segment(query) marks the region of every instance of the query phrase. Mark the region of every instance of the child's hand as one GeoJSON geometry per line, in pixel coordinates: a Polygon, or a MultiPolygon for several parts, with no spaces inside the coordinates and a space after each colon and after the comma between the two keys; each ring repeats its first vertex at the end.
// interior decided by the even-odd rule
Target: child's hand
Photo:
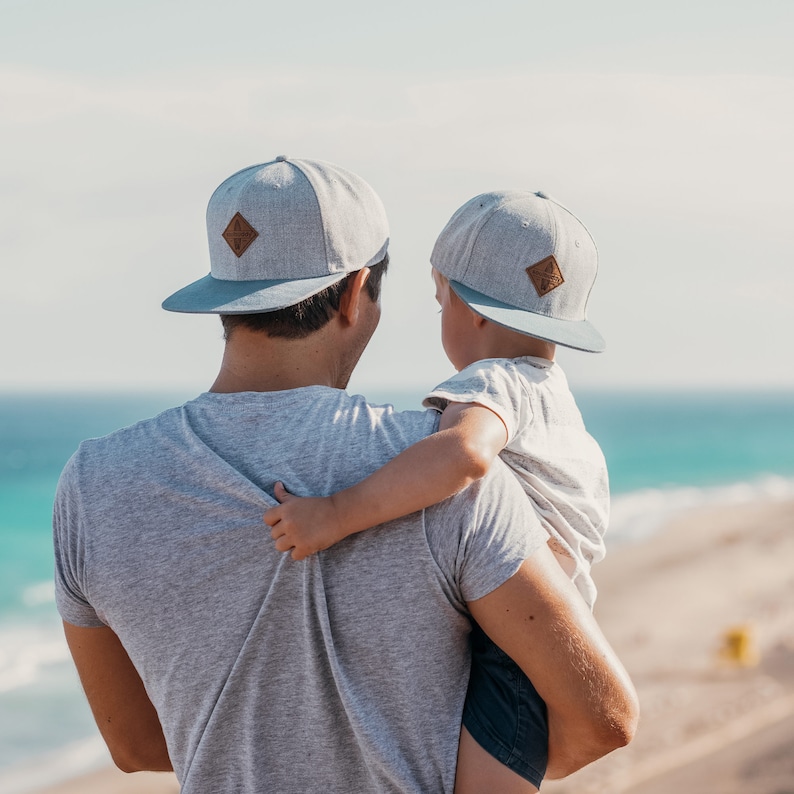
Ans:
{"type": "Polygon", "coordinates": [[[347,535],[340,523],[332,497],[298,497],[288,492],[280,481],[275,484],[275,496],[281,504],[266,511],[263,518],[265,523],[272,528],[271,535],[275,542],[275,549],[282,552],[291,551],[291,555],[294,560],[301,560],[313,553],[329,547],[347,535]]]}

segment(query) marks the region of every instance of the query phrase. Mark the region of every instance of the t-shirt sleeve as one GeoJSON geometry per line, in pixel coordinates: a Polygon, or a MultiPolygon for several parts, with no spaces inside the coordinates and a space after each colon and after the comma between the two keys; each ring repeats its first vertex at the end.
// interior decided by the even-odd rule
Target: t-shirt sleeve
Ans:
{"type": "Polygon", "coordinates": [[[76,454],[67,464],[61,476],[56,493],[53,515],[53,536],[55,563],[55,594],[57,608],[63,620],[77,626],[91,628],[105,625],[91,606],[85,594],[86,590],[85,574],[86,566],[84,541],[81,534],[82,519],[77,481],[76,454]]]}
{"type": "Polygon", "coordinates": [[[532,421],[532,414],[526,388],[515,368],[508,362],[496,360],[482,360],[474,363],[432,390],[423,403],[425,407],[443,411],[449,403],[478,403],[492,410],[504,422],[508,435],[508,444],[532,421]]]}
{"type": "Polygon", "coordinates": [[[488,475],[453,497],[428,509],[426,513],[427,535],[431,550],[446,579],[450,593],[459,606],[465,609],[465,604],[483,597],[497,588],[515,574],[523,562],[546,543],[548,535],[540,523],[534,510],[528,508],[526,496],[515,477],[501,461],[497,459],[488,475]]]}

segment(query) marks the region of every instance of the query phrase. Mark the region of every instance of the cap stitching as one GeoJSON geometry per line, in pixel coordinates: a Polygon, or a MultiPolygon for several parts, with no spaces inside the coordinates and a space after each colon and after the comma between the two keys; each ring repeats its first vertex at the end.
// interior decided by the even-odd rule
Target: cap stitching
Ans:
{"type": "MultiPolygon", "coordinates": [[[[503,205],[507,203],[505,198],[502,198],[492,207],[483,220],[472,241],[469,256],[462,276],[466,276],[471,263],[474,251],[480,236],[483,232],[486,225],[503,205]]],[[[484,196],[488,194],[480,194],[484,196]]]]}
{"type": "Polygon", "coordinates": [[[326,271],[326,275],[335,275],[330,272],[328,246],[328,238],[324,216],[314,183],[309,176],[299,164],[300,161],[290,160],[282,160],[281,162],[287,163],[295,168],[307,181],[311,189],[313,197],[317,207],[322,229],[326,271]]]}

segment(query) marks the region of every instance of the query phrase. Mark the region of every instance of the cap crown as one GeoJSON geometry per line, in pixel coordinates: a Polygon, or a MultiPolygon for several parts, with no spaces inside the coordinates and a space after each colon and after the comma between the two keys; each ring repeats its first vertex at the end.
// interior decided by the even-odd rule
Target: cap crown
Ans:
{"type": "Polygon", "coordinates": [[[243,169],[225,180],[212,195],[207,210],[207,224],[212,276],[219,280],[250,281],[269,279],[308,279],[336,273],[344,274],[375,263],[383,258],[388,240],[388,224],[383,206],[378,196],[364,180],[342,168],[318,161],[284,159],[243,169]],[[238,214],[257,234],[242,252],[236,251],[223,235],[238,214]]]}
{"type": "Polygon", "coordinates": [[[432,265],[449,279],[517,309],[563,320],[585,321],[587,300],[597,273],[597,251],[593,239],[582,223],[562,205],[543,194],[523,191],[499,191],[479,195],[462,206],[452,217],[437,240],[431,258],[432,265]]]}
{"type": "Polygon", "coordinates": [[[278,157],[275,161],[246,168],[226,179],[213,193],[206,212],[211,268],[210,274],[178,290],[162,303],[165,310],[192,313],[241,314],[273,311],[296,304],[341,280],[346,274],[380,262],[386,256],[389,240],[389,229],[383,204],[368,183],[351,172],[326,162],[278,157]]]}

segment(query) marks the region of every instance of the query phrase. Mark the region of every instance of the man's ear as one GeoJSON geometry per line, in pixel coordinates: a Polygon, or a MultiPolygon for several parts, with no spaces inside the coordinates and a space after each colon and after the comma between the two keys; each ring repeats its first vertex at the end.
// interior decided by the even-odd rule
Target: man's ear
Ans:
{"type": "Polygon", "coordinates": [[[342,295],[340,302],[339,318],[348,325],[352,325],[356,323],[358,319],[362,294],[370,275],[370,269],[367,266],[349,276],[346,290],[342,295]]]}

